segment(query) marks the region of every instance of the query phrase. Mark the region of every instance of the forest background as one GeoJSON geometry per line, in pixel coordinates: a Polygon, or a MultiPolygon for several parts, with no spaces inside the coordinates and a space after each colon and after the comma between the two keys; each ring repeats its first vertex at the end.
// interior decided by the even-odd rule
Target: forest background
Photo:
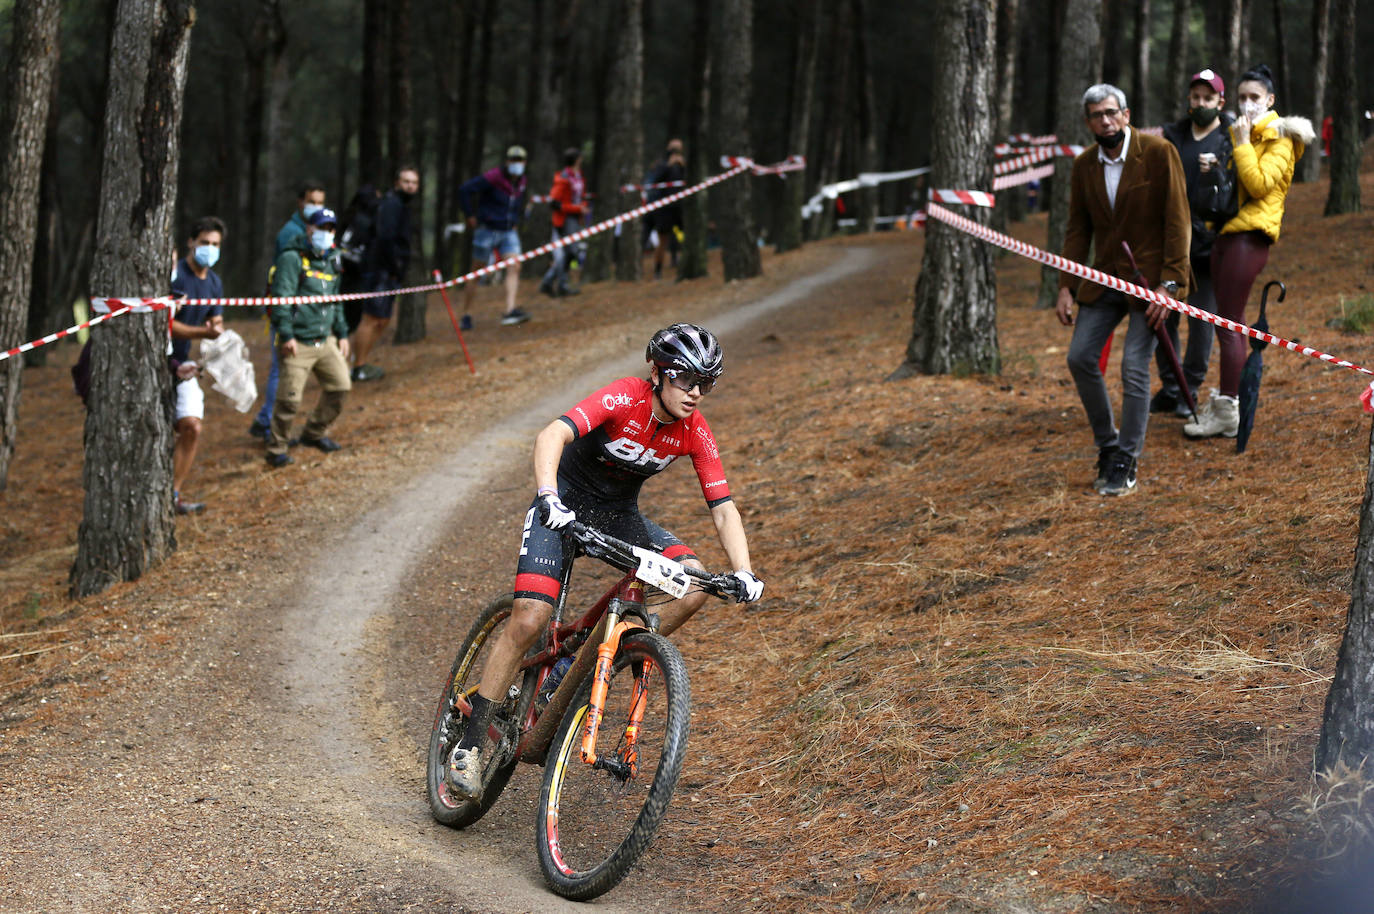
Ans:
{"type": "MultiPolygon", "coordinates": [[[[416,270],[437,266],[447,275],[465,264],[465,252],[443,228],[459,219],[456,185],[496,163],[507,145],[518,142],[531,150],[530,192],[546,193],[561,148],[576,144],[587,152],[590,190],[641,181],[669,136],[686,136],[694,171],[713,174],[719,154],[751,154],[761,162],[804,153],[809,164],[800,184],[808,197],[821,183],[928,164],[934,84],[934,3],[756,1],[751,4],[648,0],[487,0],[426,4],[405,0],[218,0],[196,5],[187,76],[175,223],[181,230],[199,215],[217,214],[230,226],[220,271],[230,296],[259,293],[276,231],[290,214],[299,182],[310,177],[327,185],[329,204],[341,209],[363,183],[386,188],[395,165],[415,161],[423,177],[418,213],[426,256],[416,270]],[[748,90],[748,137],[720,137],[709,126],[722,99],[706,97],[711,15],[727,22],[743,10],[751,17],[753,64],[748,90]],[[628,18],[639,21],[642,93],[638,99],[607,90],[626,45],[617,33],[628,18]],[[597,155],[610,149],[637,151],[631,155],[597,155]]],[[[1328,15],[1329,0],[1240,0],[1206,5],[1185,0],[1103,0],[1100,12],[1102,78],[1127,90],[1136,125],[1151,125],[1182,115],[1185,76],[1207,65],[1219,69],[1230,87],[1239,68],[1266,61],[1277,73],[1279,110],[1320,119],[1315,102],[1319,17],[1328,15]]],[[[39,228],[27,339],[69,325],[72,301],[87,294],[98,206],[102,121],[107,95],[109,33],[116,5],[98,0],[69,0],[61,5],[60,64],[53,84],[38,217],[39,228]]],[[[1006,41],[994,99],[1007,131],[1053,133],[1056,68],[1070,5],[1066,0],[1002,0],[998,10],[1006,41]]],[[[786,181],[761,182],[751,203],[761,236],[771,242],[783,235],[782,218],[796,200],[786,181]]],[[[858,204],[888,214],[904,212],[912,186],[893,182],[858,204]]],[[[1374,59],[1356,60],[1360,111],[1374,107],[1374,59]]],[[[14,2],[0,1],[0,54],[9,59],[14,2]]],[[[546,240],[547,215],[536,209],[527,225],[526,245],[546,240]]],[[[1354,47],[1374,46],[1374,17],[1362,16],[1354,47]]],[[[811,232],[828,229],[829,212],[811,232]]]]}

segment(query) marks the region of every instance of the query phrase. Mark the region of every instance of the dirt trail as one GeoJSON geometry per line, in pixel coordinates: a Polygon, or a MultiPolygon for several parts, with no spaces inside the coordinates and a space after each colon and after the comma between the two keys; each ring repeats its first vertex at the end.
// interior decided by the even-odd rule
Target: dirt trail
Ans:
{"type": "MultiPolygon", "coordinates": [[[[22,845],[0,862],[0,910],[382,910],[572,911],[544,888],[533,852],[532,791],[537,791],[537,771],[523,772],[488,820],[461,834],[433,824],[423,797],[423,752],[436,679],[428,666],[447,663],[467,624],[437,632],[427,621],[435,595],[414,602],[410,587],[427,573],[456,575],[469,595],[509,576],[509,536],[484,537],[493,517],[519,518],[527,498],[528,448],[535,432],[580,392],[643,367],[618,337],[609,334],[578,365],[601,364],[503,403],[509,414],[404,484],[349,526],[328,519],[335,536],[291,544],[306,560],[268,561],[237,570],[247,587],[202,593],[203,617],[184,619],[168,662],[135,668],[96,701],[41,735],[7,746],[14,789],[4,790],[8,834],[23,834],[22,845]]],[[[797,302],[875,262],[878,249],[836,250],[830,266],[711,321],[725,340],[760,316],[797,302]]],[[[638,879],[633,895],[612,893],[598,909],[681,910],[682,898],[657,895],[651,879],[638,879]]],[[[882,257],[904,256],[904,249],[888,247],[882,257]]]]}

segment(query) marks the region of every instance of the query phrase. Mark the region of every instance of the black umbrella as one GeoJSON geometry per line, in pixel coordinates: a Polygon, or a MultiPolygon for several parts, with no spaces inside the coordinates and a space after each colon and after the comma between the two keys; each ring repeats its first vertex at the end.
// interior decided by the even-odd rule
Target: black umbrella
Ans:
{"type": "MultiPolygon", "coordinates": [[[[1163,349],[1169,360],[1174,376],[1178,383],[1181,397],[1189,409],[1193,421],[1197,422],[1196,404],[1187,382],[1175,348],[1168,334],[1165,324],[1162,320],[1154,329],[1159,344],[1163,349]]],[[[1128,243],[1123,240],[1122,246],[1130,260],[1134,273],[1134,282],[1145,288],[1151,288],[1147,279],[1139,268],[1128,243]]]]}
{"type": "MultiPolygon", "coordinates": [[[[1236,452],[1241,454],[1245,450],[1253,427],[1263,369],[1262,351],[1268,346],[1267,342],[1251,337],[1249,343],[1252,350],[1245,363],[1239,385],[1239,423],[1236,441],[1236,452]]],[[[1281,281],[1273,280],[1265,284],[1262,291],[1260,313],[1252,328],[1267,333],[1269,329],[1266,313],[1267,297],[1271,286],[1278,286],[1280,291],[1277,300],[1280,304],[1286,296],[1286,287],[1281,281]]]]}

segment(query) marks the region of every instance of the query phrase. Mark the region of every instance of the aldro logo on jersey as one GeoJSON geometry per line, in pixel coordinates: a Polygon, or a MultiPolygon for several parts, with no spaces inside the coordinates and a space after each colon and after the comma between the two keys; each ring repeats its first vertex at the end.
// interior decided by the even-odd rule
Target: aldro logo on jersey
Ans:
{"type": "Polygon", "coordinates": [[[607,442],[605,446],[607,454],[617,462],[637,466],[655,466],[655,472],[660,471],[672,463],[676,456],[671,454],[660,456],[655,450],[627,437],[621,437],[607,442]]]}

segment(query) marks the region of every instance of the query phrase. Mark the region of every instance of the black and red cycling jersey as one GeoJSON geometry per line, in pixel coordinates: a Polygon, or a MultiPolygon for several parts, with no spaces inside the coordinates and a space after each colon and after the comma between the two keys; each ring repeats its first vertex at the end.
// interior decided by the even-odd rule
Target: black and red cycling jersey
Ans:
{"type": "Polygon", "coordinates": [[[632,507],[645,480],[668,467],[677,457],[690,456],[707,503],[711,508],[731,499],[717,445],[706,420],[698,410],[669,424],[660,423],[653,415],[654,392],[650,383],[643,378],[627,377],[599,389],[559,418],[573,429],[576,438],[563,451],[559,467],[560,488],[565,483],[612,505],[632,507]]]}

